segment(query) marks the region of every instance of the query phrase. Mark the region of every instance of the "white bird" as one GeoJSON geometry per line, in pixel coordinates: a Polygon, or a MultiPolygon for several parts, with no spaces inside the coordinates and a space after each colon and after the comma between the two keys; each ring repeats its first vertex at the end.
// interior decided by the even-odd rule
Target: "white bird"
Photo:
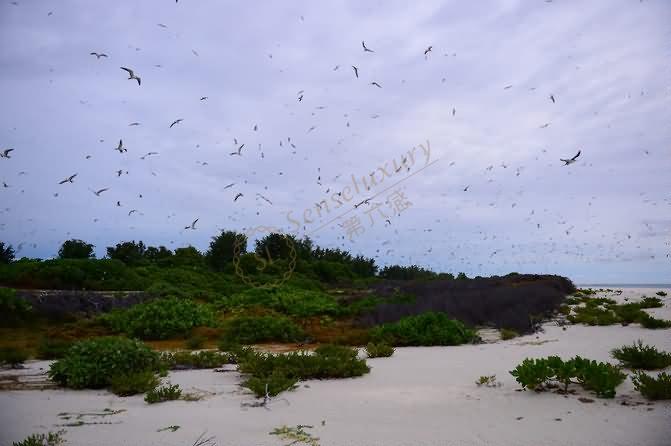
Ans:
{"type": "Polygon", "coordinates": [[[195,226],[197,222],[200,219],[196,218],[192,223],[193,224],[184,227],[185,231],[187,229],[195,230],[196,228],[195,226]]]}
{"type": "Polygon", "coordinates": [[[119,68],[127,72],[128,72],[129,76],[128,80],[132,80],[133,79],[137,80],[139,86],[140,84],[141,86],[141,78],[135,75],[134,71],[132,69],[124,67],[121,67],[119,68]]]}
{"type": "Polygon", "coordinates": [[[364,50],[364,52],[373,52],[375,51],[368,49],[370,48],[367,48],[364,41],[362,41],[362,45],[364,50]]]}
{"type": "Polygon", "coordinates": [[[561,159],[559,160],[565,163],[564,165],[567,166],[575,162],[580,155],[581,154],[581,150],[579,150],[575,156],[573,158],[569,159],[561,159]]]}
{"type": "Polygon", "coordinates": [[[14,149],[6,149],[1,153],[0,154],[0,158],[12,158],[9,155],[10,152],[14,151],[14,149]]]}
{"type": "Polygon", "coordinates": [[[181,118],[176,120],[171,123],[170,128],[171,128],[175,125],[183,121],[183,119],[181,118]]]}
{"type": "Polygon", "coordinates": [[[59,182],[59,186],[61,184],[69,183],[73,183],[73,179],[77,176],[77,173],[76,173],[72,175],[59,182]]]}
{"type": "Polygon", "coordinates": [[[124,148],[122,140],[120,138],[119,145],[113,150],[116,150],[120,152],[120,153],[127,152],[127,150],[128,149],[124,148]]]}
{"type": "Polygon", "coordinates": [[[139,158],[143,160],[148,156],[155,155],[157,155],[159,154],[159,152],[149,152],[146,154],[139,158]]]}
{"type": "Polygon", "coordinates": [[[97,59],[100,59],[102,57],[108,58],[108,55],[104,53],[91,52],[90,55],[93,55],[97,57],[97,59]]]}
{"type": "Polygon", "coordinates": [[[100,196],[100,194],[110,189],[108,188],[102,188],[101,190],[95,191],[90,189],[96,196],[100,196]]]}
{"type": "Polygon", "coordinates": [[[245,144],[243,143],[239,148],[238,146],[237,152],[231,152],[230,154],[231,156],[236,155],[241,156],[241,152],[245,144]]]}

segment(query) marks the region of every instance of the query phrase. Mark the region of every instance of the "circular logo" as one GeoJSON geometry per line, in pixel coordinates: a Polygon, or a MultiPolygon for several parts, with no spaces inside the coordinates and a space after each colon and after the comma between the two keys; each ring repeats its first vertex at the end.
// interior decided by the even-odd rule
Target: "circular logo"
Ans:
{"type": "Polygon", "coordinates": [[[279,229],[267,226],[258,226],[245,232],[246,239],[242,237],[235,237],[233,261],[236,274],[242,279],[244,283],[252,287],[265,288],[273,288],[281,286],[291,277],[296,265],[296,252],[292,237],[282,233],[279,229]],[[267,234],[266,243],[262,248],[262,252],[252,252],[242,266],[241,259],[242,243],[256,235],[263,233],[267,234]],[[261,273],[272,267],[273,272],[268,273],[264,278],[271,276],[272,280],[266,282],[258,280],[258,278],[248,272],[252,266],[251,262],[255,263],[254,269],[261,273]],[[287,260],[286,267],[278,272],[276,266],[279,260],[287,260]]]}

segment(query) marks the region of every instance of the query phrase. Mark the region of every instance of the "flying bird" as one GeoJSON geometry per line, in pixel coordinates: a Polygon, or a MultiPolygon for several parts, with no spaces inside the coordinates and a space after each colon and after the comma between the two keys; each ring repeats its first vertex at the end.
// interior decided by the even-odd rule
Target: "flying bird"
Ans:
{"type": "Polygon", "coordinates": [[[11,152],[15,150],[13,149],[6,149],[1,153],[0,154],[0,158],[10,158],[12,157],[8,154],[11,152]]]}
{"type": "Polygon", "coordinates": [[[120,138],[119,145],[113,150],[116,150],[120,152],[120,153],[127,152],[127,150],[128,149],[124,148],[122,140],[120,138]]]}
{"type": "Polygon", "coordinates": [[[143,160],[147,157],[153,155],[157,155],[160,153],[158,152],[149,152],[146,154],[139,158],[142,160],[143,160]]]}
{"type": "Polygon", "coordinates": [[[555,97],[552,95],[550,95],[550,99],[551,99],[554,104],[555,102],[555,97]]]}
{"type": "Polygon", "coordinates": [[[376,82],[371,82],[371,85],[377,86],[378,88],[382,88],[380,84],[376,82]]]}
{"type": "Polygon", "coordinates": [[[196,218],[190,225],[184,227],[185,231],[187,229],[195,230],[196,228],[195,226],[197,222],[200,219],[196,218]]]}
{"type": "Polygon", "coordinates": [[[463,190],[464,192],[468,191],[468,190],[470,186],[471,185],[467,185],[463,190]]]}
{"type": "Polygon", "coordinates": [[[362,44],[364,52],[374,52],[374,51],[366,47],[365,43],[366,42],[362,41],[362,44]]]}
{"type": "Polygon", "coordinates": [[[424,52],[425,57],[428,53],[432,51],[432,46],[428,46],[428,47],[424,52]]]}
{"type": "Polygon", "coordinates": [[[538,128],[547,128],[550,124],[548,123],[546,123],[542,125],[538,128]]]}
{"type": "Polygon", "coordinates": [[[140,84],[141,86],[141,78],[135,75],[134,71],[132,69],[124,67],[121,67],[119,68],[127,72],[128,72],[129,76],[128,80],[133,80],[133,79],[137,80],[139,86],[140,84]]]}
{"type": "Polygon", "coordinates": [[[359,77],[358,72],[358,68],[356,66],[352,66],[353,69],[356,77],[358,78],[359,77]]]}
{"type": "Polygon", "coordinates": [[[208,97],[206,96],[202,96],[200,99],[200,101],[203,101],[208,99],[208,97]]]}
{"type": "Polygon", "coordinates": [[[235,185],[237,183],[231,183],[227,185],[222,189],[227,189],[235,185]]]}
{"type": "Polygon", "coordinates": [[[567,166],[575,162],[580,155],[581,154],[581,150],[579,150],[576,155],[572,158],[568,159],[561,159],[559,160],[565,163],[564,165],[567,166]]]}
{"type": "Polygon", "coordinates": [[[245,144],[243,143],[242,145],[238,147],[237,152],[231,152],[230,154],[231,156],[236,155],[241,156],[241,152],[245,144]]]}
{"type": "Polygon", "coordinates": [[[259,193],[257,193],[257,196],[261,198],[265,201],[271,205],[272,205],[272,202],[268,199],[259,193]]]}
{"type": "Polygon", "coordinates": [[[132,215],[135,211],[136,212],[138,211],[135,209],[133,209],[128,212],[128,216],[132,215]]]}
{"type": "Polygon", "coordinates": [[[96,196],[100,196],[101,194],[102,193],[110,189],[108,188],[102,188],[97,191],[91,190],[96,196]]]}
{"type": "Polygon", "coordinates": [[[233,202],[238,201],[236,200],[244,195],[241,193],[239,193],[235,196],[234,200],[235,201],[233,202]]]}
{"type": "Polygon", "coordinates": [[[508,85],[504,87],[504,90],[512,88],[512,85],[508,85]]]}
{"type": "Polygon", "coordinates": [[[102,57],[108,58],[108,55],[104,53],[91,52],[90,55],[93,55],[97,57],[97,59],[100,59],[102,57]]]}
{"type": "Polygon", "coordinates": [[[138,122],[133,122],[128,125],[130,126],[137,126],[142,125],[138,122]]]}
{"type": "Polygon", "coordinates": [[[171,128],[175,125],[183,121],[183,119],[181,118],[176,120],[171,123],[170,128],[171,128]]]}
{"type": "Polygon", "coordinates": [[[73,183],[73,179],[77,176],[77,173],[76,173],[72,175],[59,182],[59,186],[61,184],[69,183],[73,183]]]}

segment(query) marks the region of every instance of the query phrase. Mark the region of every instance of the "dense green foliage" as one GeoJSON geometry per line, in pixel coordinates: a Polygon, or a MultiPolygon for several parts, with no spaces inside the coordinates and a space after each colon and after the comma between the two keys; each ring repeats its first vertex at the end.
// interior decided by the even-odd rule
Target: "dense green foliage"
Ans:
{"type": "Polygon", "coordinates": [[[644,296],[640,302],[640,308],[644,309],[649,308],[659,308],[664,306],[663,302],[660,298],[656,297],[652,297],[644,296]]]}
{"type": "Polygon", "coordinates": [[[658,291],[657,293],[656,291],[656,295],[661,296],[659,297],[663,297],[667,296],[667,293],[664,291],[658,291]]]}
{"type": "Polygon", "coordinates": [[[231,362],[231,357],[227,354],[214,351],[200,351],[195,353],[189,352],[165,352],[161,354],[161,360],[166,369],[202,369],[215,368],[231,362]]]}
{"type": "Polygon", "coordinates": [[[237,240],[240,255],[246,253],[247,242],[247,236],[233,231],[223,231],[218,235],[212,238],[208,250],[205,255],[208,264],[216,271],[222,271],[233,261],[235,244],[237,240]]]}
{"type": "Polygon", "coordinates": [[[666,372],[662,372],[655,378],[648,375],[642,372],[637,372],[632,378],[635,389],[639,391],[642,395],[651,400],[667,400],[671,399],[671,374],[667,374],[666,372]]]}
{"type": "Polygon", "coordinates": [[[623,382],[626,377],[618,368],[610,364],[582,358],[578,356],[566,361],[557,356],[551,356],[547,358],[526,359],[514,369],[510,373],[524,389],[540,390],[552,381],[562,384],[565,393],[568,389],[569,384],[576,382],[586,389],[594,391],[599,397],[610,398],[614,397],[616,387],[623,382]]]}
{"type": "Polygon", "coordinates": [[[203,336],[196,335],[189,337],[186,341],[185,346],[190,350],[198,350],[204,347],[205,343],[207,339],[203,336]]]}
{"type": "Polygon", "coordinates": [[[113,378],[118,375],[127,375],[147,371],[158,371],[160,364],[160,356],[140,341],[119,337],[104,337],[80,341],[72,345],[64,357],[51,364],[48,376],[59,385],[72,388],[103,388],[109,386],[113,378]]]}
{"type": "Polygon", "coordinates": [[[369,372],[370,370],[365,361],[358,358],[357,350],[346,347],[330,345],[323,345],[316,349],[314,353],[304,352],[295,352],[284,354],[274,354],[250,352],[240,358],[239,365],[240,372],[249,375],[243,384],[260,397],[265,395],[265,388],[268,383],[268,392],[273,397],[282,391],[292,388],[298,380],[313,379],[345,378],[360,376],[369,372]]]}
{"type": "Polygon", "coordinates": [[[47,360],[56,359],[64,357],[73,342],[63,339],[49,337],[45,337],[40,340],[37,348],[36,357],[39,359],[47,360]]]}
{"type": "Polygon", "coordinates": [[[0,347],[0,366],[8,366],[14,368],[18,367],[25,362],[28,358],[28,353],[20,348],[14,347],[0,347]]]}
{"type": "Polygon", "coordinates": [[[7,245],[6,246],[4,242],[0,242],[0,264],[8,264],[12,262],[15,258],[15,251],[11,245],[7,245]]]}
{"type": "Polygon", "coordinates": [[[632,369],[652,370],[661,369],[671,366],[671,354],[666,352],[660,352],[653,346],[644,345],[640,340],[631,346],[624,346],[611,351],[612,356],[620,361],[621,365],[627,368],[632,369]]]}
{"type": "Polygon", "coordinates": [[[172,400],[176,400],[180,398],[182,394],[182,392],[178,384],[172,385],[168,385],[153,388],[146,393],[145,397],[145,401],[149,404],[153,404],[172,400]]]}
{"type": "Polygon", "coordinates": [[[147,392],[153,389],[159,384],[159,380],[154,371],[150,370],[143,370],[143,371],[128,373],[117,374],[112,376],[110,380],[110,390],[118,396],[124,397],[147,392]]]}
{"type": "Polygon", "coordinates": [[[365,350],[368,357],[371,358],[384,357],[388,357],[392,356],[395,350],[392,346],[382,343],[374,343],[370,342],[372,343],[368,343],[365,350]]]}
{"type": "Polygon", "coordinates": [[[86,259],[94,257],[94,245],[90,244],[78,239],[72,239],[64,242],[58,252],[58,257],[62,259],[86,259]]]}
{"type": "Polygon", "coordinates": [[[192,300],[170,297],[165,299],[154,300],[136,305],[128,309],[116,310],[101,316],[100,320],[114,331],[143,339],[166,339],[174,336],[185,335],[194,327],[203,326],[213,326],[216,322],[215,312],[207,305],[198,303],[192,300]]]}
{"type": "Polygon", "coordinates": [[[573,323],[581,323],[589,325],[612,325],[618,323],[625,325],[632,323],[640,323],[643,327],[654,329],[671,327],[671,321],[654,318],[642,309],[649,308],[655,308],[663,306],[663,302],[659,298],[653,297],[645,297],[639,302],[633,302],[622,304],[617,304],[614,300],[607,298],[593,298],[584,295],[585,291],[583,289],[579,296],[575,298],[575,303],[582,303],[585,305],[572,307],[575,314],[568,315],[567,319],[573,323]]]}
{"type": "Polygon", "coordinates": [[[251,288],[235,294],[228,298],[217,301],[217,306],[222,309],[227,310],[256,307],[271,309],[277,312],[292,316],[301,317],[320,315],[328,315],[337,316],[345,311],[332,296],[318,290],[303,290],[288,286],[283,286],[278,288],[251,288]]]}
{"type": "Polygon", "coordinates": [[[33,315],[31,305],[27,301],[16,296],[16,290],[11,288],[0,288],[0,324],[11,326],[28,319],[33,315]]]}
{"type": "Polygon", "coordinates": [[[422,280],[435,279],[437,276],[436,272],[414,265],[409,266],[389,265],[381,269],[379,274],[381,278],[396,280],[422,280]]]}
{"type": "Polygon", "coordinates": [[[465,326],[462,322],[451,319],[444,313],[427,312],[423,314],[404,318],[395,323],[385,324],[373,328],[370,333],[371,339],[375,342],[384,342],[396,346],[421,346],[444,345],[457,345],[477,340],[475,331],[465,326]]]}
{"type": "Polygon", "coordinates": [[[243,344],[250,344],[264,342],[293,342],[305,339],[305,333],[301,328],[289,318],[281,316],[266,315],[264,316],[238,316],[227,321],[224,325],[224,338],[229,341],[236,342],[243,344]]]}
{"type": "Polygon", "coordinates": [[[63,438],[64,431],[59,431],[57,432],[50,432],[46,434],[33,434],[23,440],[19,442],[13,442],[11,446],[59,446],[64,444],[65,442],[63,438]]]}

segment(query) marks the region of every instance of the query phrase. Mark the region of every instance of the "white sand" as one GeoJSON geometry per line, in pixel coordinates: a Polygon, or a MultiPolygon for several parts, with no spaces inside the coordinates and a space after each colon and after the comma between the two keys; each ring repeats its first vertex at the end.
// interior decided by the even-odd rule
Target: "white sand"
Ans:
{"type": "MultiPolygon", "coordinates": [[[[241,402],[251,402],[253,398],[238,386],[238,373],[216,373],[210,370],[174,372],[168,378],[188,391],[195,388],[213,394],[198,402],[175,401],[148,406],[141,397],[119,398],[105,391],[36,390],[0,392],[0,444],[17,441],[32,433],[58,430],[57,425],[65,422],[57,416],[60,412],[99,412],[106,408],[127,410],[120,414],[102,418],[87,417],[83,420],[119,423],[65,428],[67,445],[135,446],[164,445],[190,446],[203,430],[216,437],[218,445],[280,445],[288,443],[268,434],[272,429],[284,425],[314,425],[309,431],[320,438],[320,445],[525,445],[654,446],[671,445],[671,401],[649,404],[635,391],[629,378],[619,387],[616,399],[597,399],[578,387],[578,394],[566,397],[553,393],[517,392],[519,386],[508,372],[526,357],[542,357],[555,354],[568,358],[578,354],[584,357],[613,362],[609,355],[610,349],[639,340],[671,352],[671,330],[647,330],[637,325],[600,327],[571,326],[565,331],[555,325],[547,325],[545,333],[490,344],[453,347],[401,348],[392,357],[369,360],[372,372],[358,379],[304,382],[296,391],[281,394],[289,403],[274,402],[269,410],[262,408],[241,408],[241,402]],[[473,383],[479,376],[495,374],[503,386],[499,388],[478,387],[473,383]],[[175,432],[156,432],[169,424],[182,426],[175,432]],[[577,401],[580,396],[593,397],[594,404],[577,401]],[[647,403],[631,406],[620,405],[625,401],[647,403]]],[[[658,289],[625,289],[619,299],[653,294],[658,289]]],[[[657,316],[671,320],[671,297],[664,297],[666,307],[650,311],[657,316]]],[[[30,369],[48,366],[48,362],[33,362],[30,369]]]]}

